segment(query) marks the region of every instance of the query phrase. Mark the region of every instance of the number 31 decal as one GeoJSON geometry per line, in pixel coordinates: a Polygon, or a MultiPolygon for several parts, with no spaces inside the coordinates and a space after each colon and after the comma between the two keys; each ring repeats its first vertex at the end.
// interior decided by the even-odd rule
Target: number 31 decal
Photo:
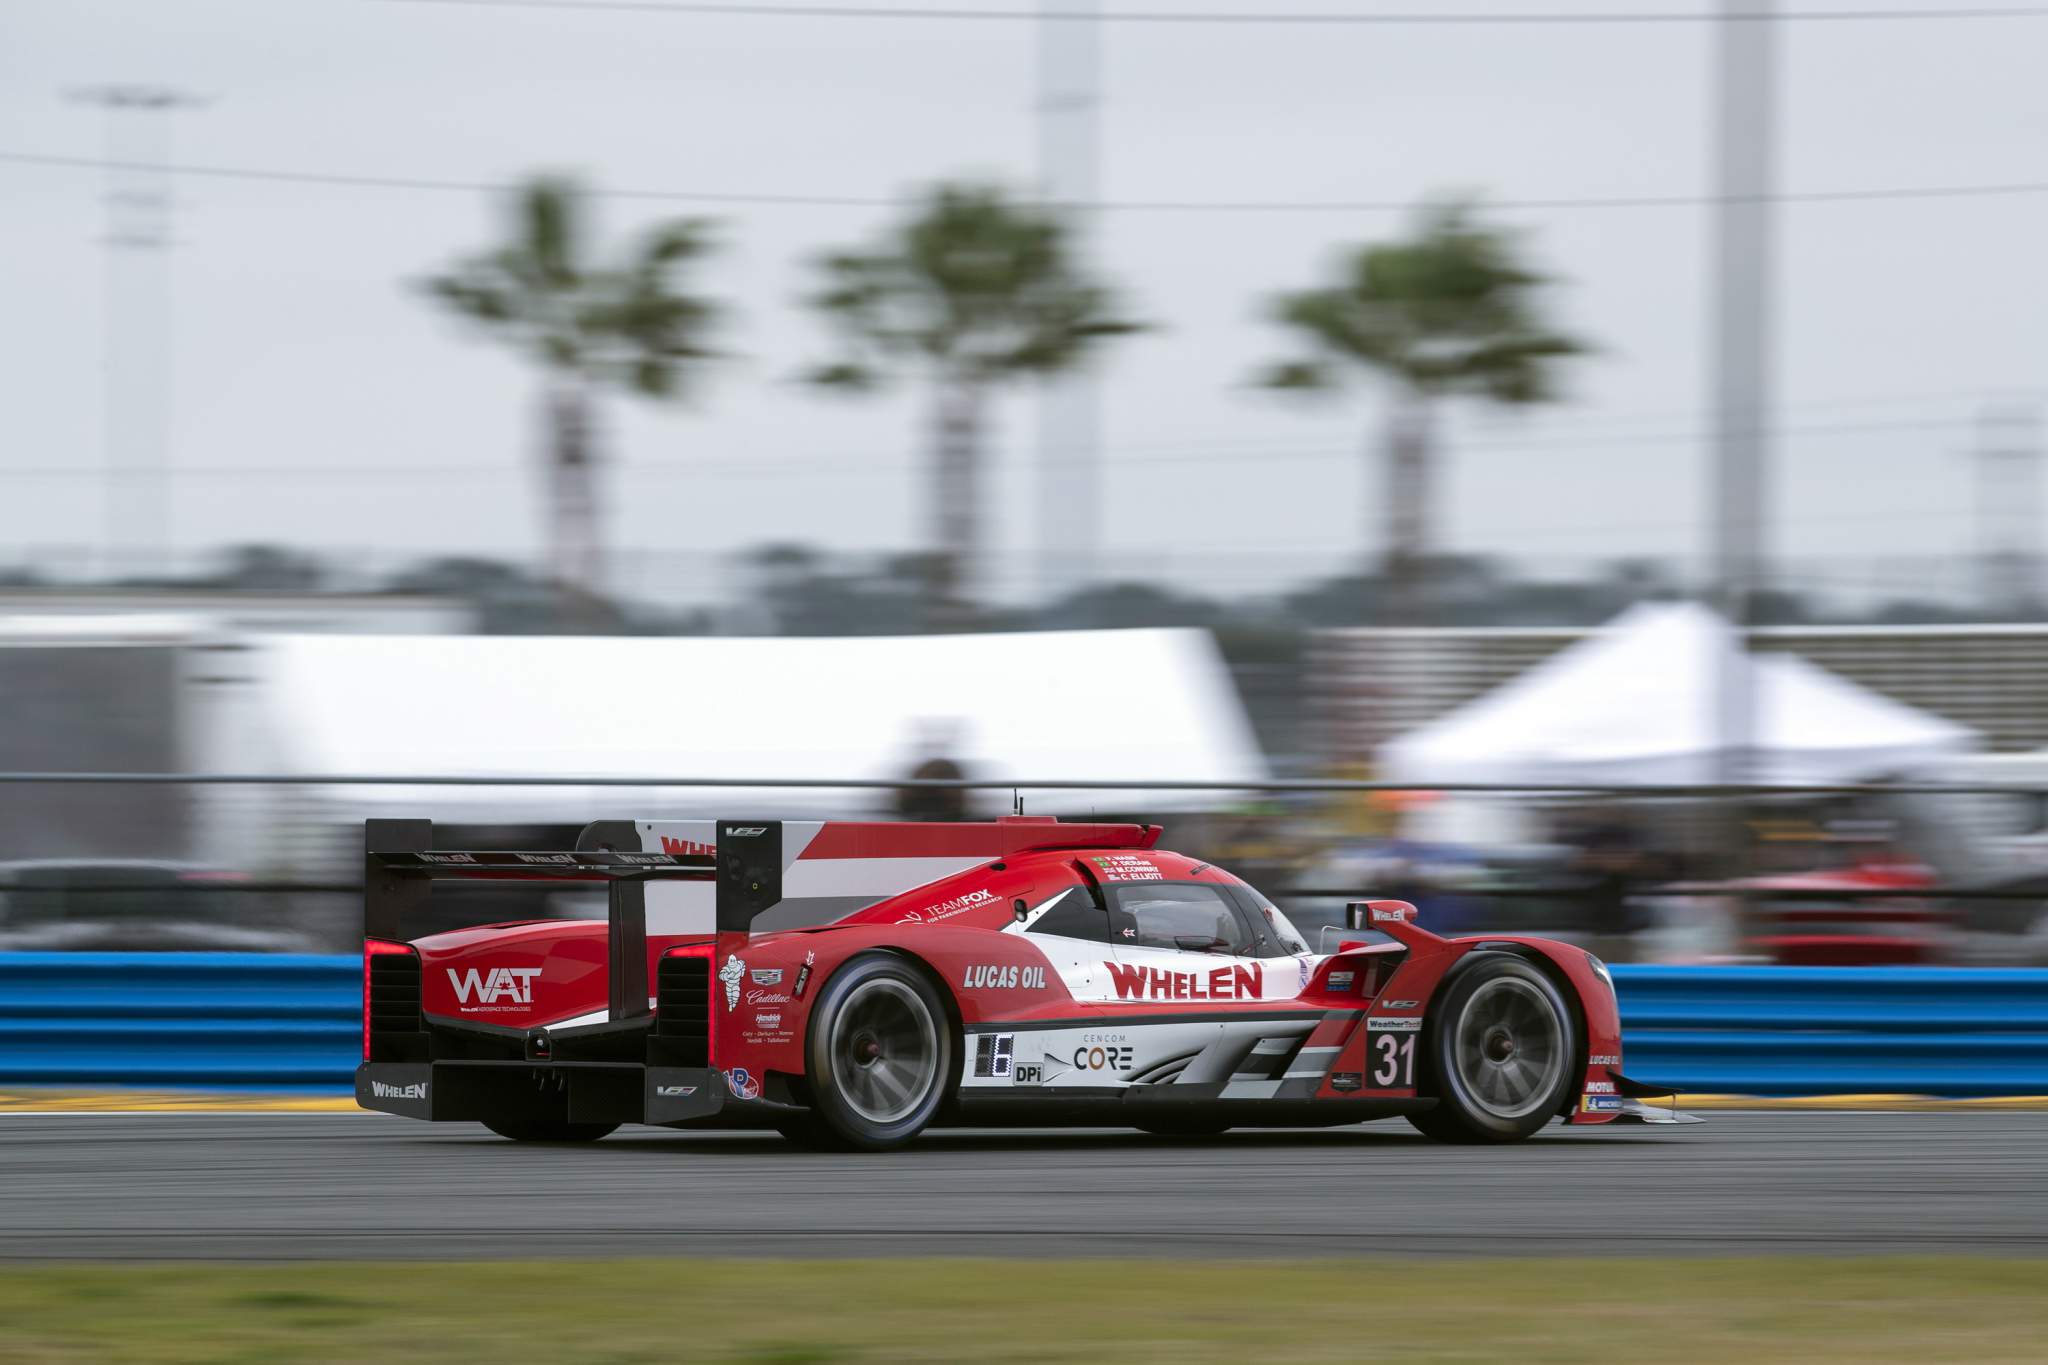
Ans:
{"type": "Polygon", "coordinates": [[[1413,1087],[1414,1048],[1416,1033],[1375,1033],[1371,1036],[1369,1052],[1372,1065],[1371,1082],[1374,1087],[1386,1089],[1404,1089],[1413,1087]]]}

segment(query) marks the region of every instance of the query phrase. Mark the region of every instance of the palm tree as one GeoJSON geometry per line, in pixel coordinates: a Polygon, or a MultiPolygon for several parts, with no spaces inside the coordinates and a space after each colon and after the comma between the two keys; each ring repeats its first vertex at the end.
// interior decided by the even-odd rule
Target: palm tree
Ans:
{"type": "Polygon", "coordinates": [[[681,394],[696,364],[714,356],[704,342],[716,319],[716,306],[681,290],[679,275],[710,248],[707,223],[681,219],[654,225],[614,264],[592,262],[582,219],[582,195],[575,182],[539,175],[516,191],[509,234],[499,248],[467,258],[423,285],[432,298],[527,354],[544,370],[551,573],[558,585],[593,596],[602,590],[603,570],[597,494],[598,434],[592,417],[596,393],[607,386],[655,400],[681,394]]]}
{"type": "Polygon", "coordinates": [[[1361,246],[1349,254],[1333,283],[1325,287],[1277,296],[1273,316],[1308,345],[1309,355],[1272,366],[1263,381],[1276,388],[1328,390],[1357,370],[1384,379],[1392,392],[1384,440],[1386,468],[1384,587],[1390,616],[1396,625],[1418,622],[1420,575],[1429,540],[1434,409],[1445,399],[1469,396],[1504,405],[1527,405],[1553,400],[1560,360],[1583,352],[1583,344],[1548,327],[1535,299],[1546,278],[1521,264],[1512,235],[1477,224],[1464,204],[1446,203],[1426,207],[1406,240],[1361,246]]]}
{"type": "Polygon", "coordinates": [[[812,382],[859,391],[871,388],[893,366],[917,367],[932,384],[934,408],[930,535],[935,551],[929,589],[934,615],[963,616],[974,585],[974,557],[981,543],[982,438],[990,394],[1011,382],[1065,371],[1081,362],[1100,340],[1136,331],[1139,325],[1117,316],[1109,292],[1083,275],[1057,217],[1011,201],[993,186],[951,183],[933,187],[916,213],[869,250],[841,250],[818,262],[825,281],[810,301],[833,326],[845,348],[842,358],[811,371],[812,382]]]}

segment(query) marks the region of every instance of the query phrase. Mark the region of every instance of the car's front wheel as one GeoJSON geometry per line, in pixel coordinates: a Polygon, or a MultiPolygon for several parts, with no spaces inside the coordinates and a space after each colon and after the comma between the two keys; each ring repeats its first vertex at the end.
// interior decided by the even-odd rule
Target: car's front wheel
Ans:
{"type": "Polygon", "coordinates": [[[823,1137],[856,1149],[883,1150],[906,1144],[927,1126],[942,1103],[953,1065],[952,1029],[942,1001],[926,977],[901,958],[879,952],[854,959],[829,980],[811,1016],[805,1057],[816,1125],[804,1125],[804,1137],[823,1137]]]}
{"type": "Polygon", "coordinates": [[[1551,978],[1515,954],[1481,951],[1461,964],[1434,1006],[1422,1040],[1439,1099],[1436,1108],[1411,1118],[1413,1125],[1430,1136],[1449,1141],[1484,1142],[1516,1141],[1535,1133],[1559,1113],[1576,1079],[1577,1043],[1572,1013],[1551,978]]]}
{"type": "Polygon", "coordinates": [[[597,1141],[614,1131],[619,1125],[600,1123],[575,1123],[547,1120],[487,1120],[483,1124],[493,1133],[513,1141],[571,1143],[597,1141]]]}

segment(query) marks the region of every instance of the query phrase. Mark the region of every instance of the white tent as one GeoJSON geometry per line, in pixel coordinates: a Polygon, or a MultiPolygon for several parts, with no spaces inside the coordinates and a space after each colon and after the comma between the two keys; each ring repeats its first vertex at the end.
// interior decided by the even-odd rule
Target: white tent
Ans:
{"type": "MultiPolygon", "coordinates": [[[[257,643],[260,690],[279,770],[302,774],[760,779],[899,779],[937,748],[975,779],[1262,781],[1269,771],[1213,639],[1199,630],[1136,630],[878,638],[569,638],[501,636],[272,636],[257,643]]],[[[881,790],[606,788],[565,785],[542,788],[332,787],[329,802],[431,813],[438,808],[581,818],[588,815],[841,815],[880,812],[891,797],[881,790]]],[[[1026,792],[1027,813],[1074,814],[1095,810],[1188,808],[1215,802],[1219,793],[1126,790],[1026,792]]],[[[1008,792],[976,795],[978,812],[1007,810],[1008,792]]]]}
{"type": "Polygon", "coordinates": [[[1708,783],[1721,777],[1716,692],[1724,668],[1746,677],[1753,713],[1754,755],[1748,771],[1760,783],[1833,784],[1915,769],[1969,751],[1977,743],[1974,731],[1877,694],[1792,655],[1742,655],[1736,635],[1720,617],[1696,605],[1643,605],[1486,695],[1382,746],[1379,752],[1382,777],[1419,786],[1460,783],[1630,785],[1708,783]]]}

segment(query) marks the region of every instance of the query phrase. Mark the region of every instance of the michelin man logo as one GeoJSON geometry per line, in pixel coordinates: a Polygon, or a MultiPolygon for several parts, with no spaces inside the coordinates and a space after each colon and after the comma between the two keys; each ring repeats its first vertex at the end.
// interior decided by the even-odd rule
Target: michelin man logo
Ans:
{"type": "Polygon", "coordinates": [[[734,956],[729,958],[718,974],[723,985],[729,1010],[736,1009],[738,1003],[741,983],[747,970],[745,963],[740,957],[734,956]]]}

